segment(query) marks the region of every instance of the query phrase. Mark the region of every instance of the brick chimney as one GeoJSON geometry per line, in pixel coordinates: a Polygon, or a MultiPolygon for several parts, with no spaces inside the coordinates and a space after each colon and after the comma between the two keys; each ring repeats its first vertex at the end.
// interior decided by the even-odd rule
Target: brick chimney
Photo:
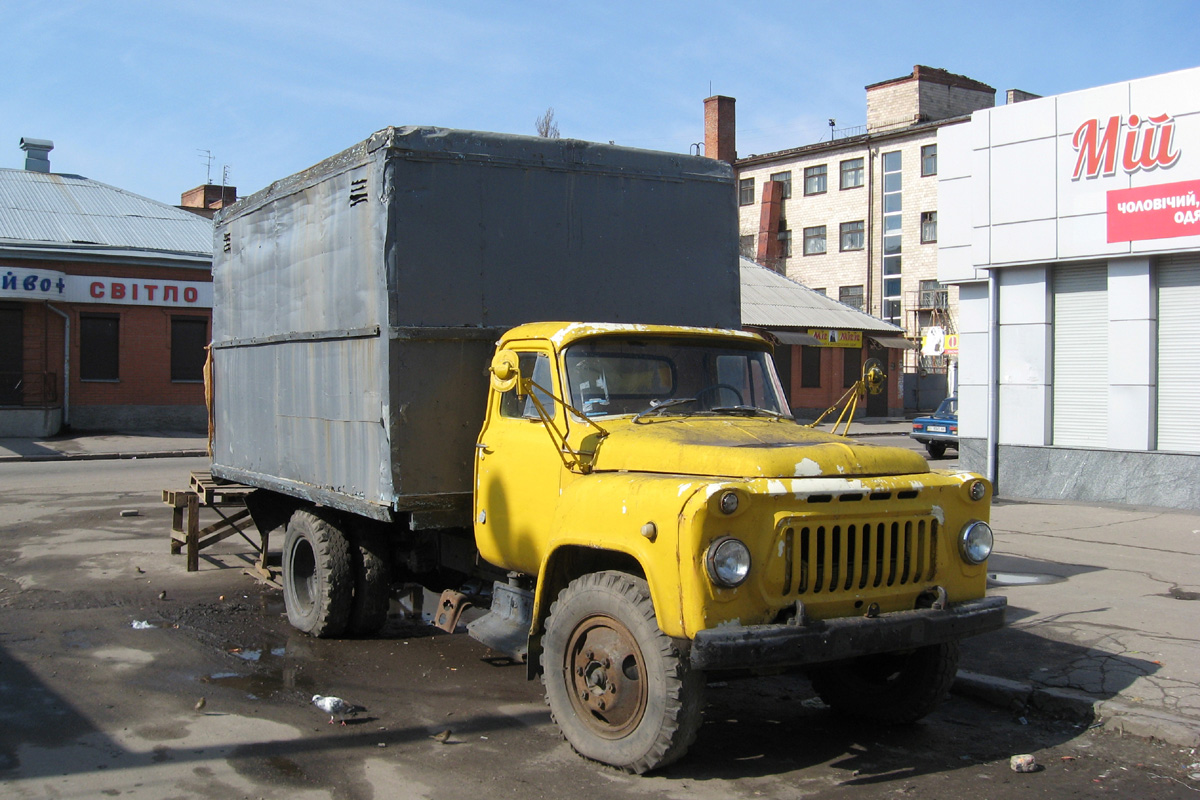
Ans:
{"type": "Polygon", "coordinates": [[[24,137],[20,139],[20,148],[26,152],[25,170],[43,173],[50,173],[50,165],[48,157],[49,152],[54,148],[53,142],[49,140],[36,139],[24,137]]]}
{"type": "Polygon", "coordinates": [[[206,184],[185,192],[181,196],[180,208],[210,219],[214,217],[216,211],[234,203],[237,199],[237,191],[235,186],[220,186],[213,184],[206,184]]]}
{"type": "Polygon", "coordinates": [[[705,156],[733,164],[736,159],[735,135],[736,131],[735,120],[735,98],[723,96],[713,96],[704,100],[705,118],[705,156]]]}

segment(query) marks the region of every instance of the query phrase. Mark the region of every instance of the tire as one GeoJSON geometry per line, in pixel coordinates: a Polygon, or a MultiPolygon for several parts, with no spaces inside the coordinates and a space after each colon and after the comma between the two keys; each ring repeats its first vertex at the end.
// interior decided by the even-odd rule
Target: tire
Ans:
{"type": "Polygon", "coordinates": [[[906,653],[890,653],[863,657],[850,662],[822,666],[809,671],[809,676],[814,689],[823,701],[837,711],[856,717],[889,724],[901,724],[914,722],[931,712],[948,692],[956,674],[959,657],[959,647],[957,641],[914,649],[906,653]]]}
{"type": "Polygon", "coordinates": [[[296,628],[320,639],[341,636],[347,628],[353,596],[353,576],[348,539],[332,514],[303,508],[294,512],[288,524],[284,542],[282,578],[286,611],[290,623],[296,628]]]}
{"type": "Polygon", "coordinates": [[[383,537],[373,533],[357,532],[352,538],[349,550],[351,560],[354,586],[347,631],[356,636],[370,636],[375,634],[386,624],[390,601],[390,574],[383,537]]]}
{"type": "Polygon", "coordinates": [[[947,447],[946,443],[942,442],[931,442],[926,442],[926,448],[929,454],[933,458],[938,459],[942,458],[945,454],[947,447]]]}
{"type": "Polygon", "coordinates": [[[667,765],[683,755],[696,737],[701,721],[704,687],[704,674],[691,670],[687,658],[659,628],[646,581],[621,572],[590,573],[568,584],[551,607],[543,643],[542,665],[547,704],[565,739],[581,756],[639,774],[667,765]]]}

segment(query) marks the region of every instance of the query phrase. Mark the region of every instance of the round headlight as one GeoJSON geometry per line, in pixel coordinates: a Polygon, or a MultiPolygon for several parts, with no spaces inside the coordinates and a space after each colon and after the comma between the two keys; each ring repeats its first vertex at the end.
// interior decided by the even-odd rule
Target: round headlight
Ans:
{"type": "Polygon", "coordinates": [[[709,547],[706,559],[708,573],[712,582],[720,586],[732,588],[741,585],[749,575],[751,564],[750,551],[744,543],[732,537],[723,537],[713,542],[709,547]]]}
{"type": "Polygon", "coordinates": [[[983,499],[987,492],[987,487],[985,482],[981,480],[972,481],[968,489],[969,497],[974,501],[979,501],[983,499]]]}
{"type": "Polygon", "coordinates": [[[739,503],[738,495],[732,491],[727,491],[719,498],[719,505],[721,512],[727,515],[731,515],[737,511],[739,503]]]}
{"type": "Polygon", "coordinates": [[[993,532],[987,523],[980,521],[972,521],[965,526],[960,536],[960,553],[967,562],[973,564],[980,564],[987,560],[991,554],[994,541],[993,532]]]}

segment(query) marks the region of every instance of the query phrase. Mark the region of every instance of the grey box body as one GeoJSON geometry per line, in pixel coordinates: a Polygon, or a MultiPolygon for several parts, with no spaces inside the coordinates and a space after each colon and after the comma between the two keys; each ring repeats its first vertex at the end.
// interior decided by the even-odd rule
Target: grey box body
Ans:
{"type": "Polygon", "coordinates": [[[581,142],[430,128],[389,128],[310,169],[280,181],[222,212],[216,219],[213,316],[214,474],[386,520],[395,512],[463,506],[471,491],[474,444],[483,420],[488,387],[486,368],[499,333],[519,323],[555,320],[676,324],[738,328],[740,321],[735,192],[731,167],[715,160],[581,142]]]}

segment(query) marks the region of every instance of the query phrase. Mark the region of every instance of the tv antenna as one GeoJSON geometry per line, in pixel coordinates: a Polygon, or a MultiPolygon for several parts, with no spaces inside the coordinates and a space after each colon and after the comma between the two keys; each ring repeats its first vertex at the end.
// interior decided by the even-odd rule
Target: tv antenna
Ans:
{"type": "Polygon", "coordinates": [[[214,161],[214,157],[211,151],[206,149],[197,149],[201,159],[205,161],[206,165],[206,185],[212,184],[211,175],[211,168],[214,161]]]}

